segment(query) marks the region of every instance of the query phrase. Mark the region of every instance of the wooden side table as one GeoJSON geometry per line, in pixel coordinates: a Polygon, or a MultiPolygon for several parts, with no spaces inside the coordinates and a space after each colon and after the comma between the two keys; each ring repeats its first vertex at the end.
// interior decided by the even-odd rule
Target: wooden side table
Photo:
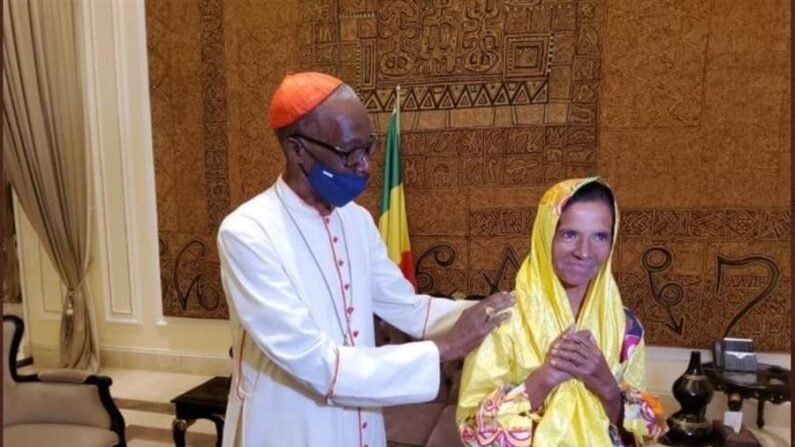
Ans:
{"type": "MultiPolygon", "coordinates": [[[[729,427],[724,426],[722,421],[713,421],[713,430],[712,439],[706,443],[696,446],[689,447],[761,447],[761,445],[754,435],[746,428],[742,427],[740,433],[736,433],[729,427]]],[[[661,447],[677,447],[681,445],[672,442],[664,436],[658,444],[661,447]]]]}
{"type": "Polygon", "coordinates": [[[175,407],[176,416],[172,426],[173,439],[176,447],[185,447],[186,430],[198,419],[202,418],[209,419],[215,423],[217,435],[216,447],[221,447],[224,423],[224,419],[230,387],[230,377],[215,377],[171,400],[175,407]]]}
{"type": "Polygon", "coordinates": [[[764,405],[766,401],[776,404],[791,401],[790,376],[790,370],[769,364],[759,363],[756,373],[748,373],[729,371],[715,367],[713,362],[703,364],[703,370],[715,389],[724,392],[728,397],[728,406],[731,411],[741,411],[743,399],[754,399],[758,400],[757,413],[757,425],[760,429],[764,427],[764,405]]]}

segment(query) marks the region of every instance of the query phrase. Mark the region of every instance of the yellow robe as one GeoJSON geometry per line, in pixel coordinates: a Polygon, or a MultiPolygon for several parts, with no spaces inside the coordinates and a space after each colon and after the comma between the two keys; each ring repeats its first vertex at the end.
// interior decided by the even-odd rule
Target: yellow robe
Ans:
{"type": "MultiPolygon", "coordinates": [[[[563,205],[580,186],[602,179],[590,178],[568,180],[556,185],[545,193],[539,205],[532,233],[531,251],[518,272],[516,280],[517,305],[513,316],[485,339],[481,346],[467,357],[464,367],[456,419],[464,440],[470,446],[612,446],[609,420],[599,399],[578,380],[570,380],[561,384],[548,395],[542,411],[532,409],[524,391],[524,380],[538,367],[542,365],[552,342],[575,321],[565,290],[554,272],[552,262],[552,243],[563,205]]],[[[611,255],[591,282],[576,322],[576,330],[590,330],[622,389],[645,390],[644,349],[642,339],[634,348],[630,356],[622,364],[620,360],[626,325],[626,318],[617,285],[611,272],[611,255]]],[[[631,414],[625,417],[624,429],[635,433],[638,440],[657,433],[650,433],[646,423],[637,421],[631,414]]],[[[613,235],[617,235],[619,218],[617,204],[613,235]]]]}

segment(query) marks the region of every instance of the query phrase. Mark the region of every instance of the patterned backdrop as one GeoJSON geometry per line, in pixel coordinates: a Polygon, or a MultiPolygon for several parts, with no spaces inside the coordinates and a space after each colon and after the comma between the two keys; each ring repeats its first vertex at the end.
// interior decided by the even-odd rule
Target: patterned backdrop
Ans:
{"type": "MultiPolygon", "coordinates": [[[[751,164],[719,160],[724,172],[758,166],[760,174],[729,182],[712,167],[677,160],[660,165],[661,153],[685,152],[677,142],[689,134],[687,150],[703,159],[715,152],[708,137],[726,125],[710,121],[721,112],[709,109],[710,82],[703,74],[693,85],[691,67],[674,63],[702,53],[702,74],[712,65],[730,69],[734,61],[704,52],[710,39],[719,50],[720,34],[707,18],[717,13],[734,20],[732,7],[718,12],[707,6],[662,7],[650,1],[608,0],[281,0],[262,2],[201,0],[180,2],[147,2],[150,73],[165,315],[225,319],[228,313],[219,282],[215,235],[222,216],[269,185],[280,172],[284,160],[265,122],[268,98],[287,70],[311,69],[335,74],[356,88],[382,134],[401,85],[402,148],[410,230],[421,291],[459,295],[484,294],[512,287],[517,268],[526,254],[537,201],[548,186],[567,177],[603,174],[616,188],[624,217],[613,266],[625,301],[645,322],[648,344],[705,347],[715,336],[752,336],[761,350],[788,350],[790,334],[790,238],[788,130],[779,125],[790,118],[783,103],[770,127],[779,135],[774,151],[751,164]],[[667,38],[678,54],[655,42],[667,38]],[[631,37],[640,41],[627,45],[627,30],[637,26],[631,37]],[[635,160],[626,158],[631,151],[643,150],[635,160]],[[746,194],[749,184],[763,195],[746,194]],[[645,183],[638,183],[638,172],[647,173],[645,183]],[[645,95],[661,100],[644,104],[645,95]]],[[[370,187],[359,202],[377,214],[383,154],[377,155],[370,187]]],[[[789,89],[774,72],[775,85],[753,94],[750,101],[789,101],[789,89]]],[[[746,121],[729,123],[735,132],[770,135],[771,130],[746,121]]],[[[774,53],[776,67],[789,64],[788,53],[774,53]]]]}

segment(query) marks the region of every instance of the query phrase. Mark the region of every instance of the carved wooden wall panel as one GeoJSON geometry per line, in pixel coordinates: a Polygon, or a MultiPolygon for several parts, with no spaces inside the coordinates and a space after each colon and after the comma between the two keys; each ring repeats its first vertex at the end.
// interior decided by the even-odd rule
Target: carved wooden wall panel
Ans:
{"type": "Polygon", "coordinates": [[[228,318],[228,311],[221,286],[215,237],[220,220],[233,208],[260,191],[277,176],[283,163],[281,153],[267,126],[267,101],[287,69],[296,69],[297,1],[270,2],[275,9],[262,8],[262,4],[215,0],[197,0],[181,2],[146,2],[147,26],[160,249],[160,260],[164,315],[203,318],[228,318]]]}
{"type": "MultiPolygon", "coordinates": [[[[281,0],[275,8],[229,0],[205,0],[172,5],[150,2],[148,9],[155,142],[166,314],[218,318],[227,316],[224,301],[214,307],[219,289],[214,239],[219,218],[270,184],[281,170],[282,156],[266,125],[266,109],[272,90],[287,70],[307,69],[334,73],[356,88],[382,134],[396,99],[395,86],[401,85],[402,148],[410,232],[422,291],[479,295],[512,287],[517,268],[526,255],[537,201],[548,186],[567,177],[601,174],[615,187],[623,210],[623,225],[613,264],[625,301],[646,324],[648,344],[705,347],[712,338],[729,334],[753,337],[761,350],[787,350],[790,331],[789,82],[788,23],[780,18],[789,6],[777,0],[751,11],[738,2],[720,6],[702,1],[667,7],[650,0],[281,0]]],[[[377,215],[383,154],[377,154],[370,188],[359,201],[377,215]]]]}

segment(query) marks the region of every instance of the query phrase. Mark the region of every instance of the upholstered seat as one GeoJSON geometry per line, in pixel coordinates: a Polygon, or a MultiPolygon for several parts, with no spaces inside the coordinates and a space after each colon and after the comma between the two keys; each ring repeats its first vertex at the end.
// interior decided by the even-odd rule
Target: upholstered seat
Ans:
{"type": "Polygon", "coordinates": [[[32,375],[19,375],[16,366],[16,358],[24,327],[22,320],[14,316],[3,316],[3,344],[5,360],[3,375],[3,445],[7,447],[40,446],[56,445],[66,447],[97,447],[126,446],[124,419],[110,396],[111,378],[89,374],[82,371],[61,369],[45,371],[32,375]]]}
{"type": "Polygon", "coordinates": [[[49,445],[80,446],[99,446],[112,447],[118,445],[118,438],[117,434],[107,429],[80,425],[47,423],[48,424],[20,424],[3,427],[3,442],[5,446],[45,446],[49,445]]]}

